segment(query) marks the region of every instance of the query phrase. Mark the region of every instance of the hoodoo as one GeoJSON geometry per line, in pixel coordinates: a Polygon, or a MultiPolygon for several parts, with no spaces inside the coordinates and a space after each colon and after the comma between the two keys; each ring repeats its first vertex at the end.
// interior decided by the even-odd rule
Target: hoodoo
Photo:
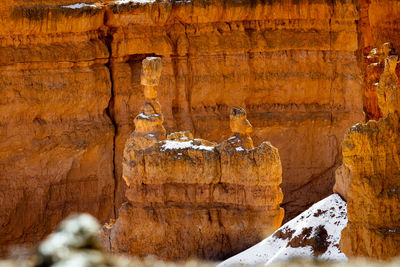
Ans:
{"type": "Polygon", "coordinates": [[[138,256],[153,254],[163,259],[174,260],[196,257],[206,259],[222,259],[234,254],[260,241],[279,227],[283,218],[283,209],[279,207],[283,197],[279,186],[282,178],[282,169],[278,151],[269,142],[264,142],[258,147],[254,147],[250,134],[252,127],[246,117],[246,112],[241,108],[233,108],[231,112],[231,127],[233,136],[220,144],[201,139],[194,139],[190,132],[171,133],[165,141],[165,131],[162,125],[162,116],[156,96],[155,86],[158,82],[157,78],[149,86],[147,77],[159,69],[161,63],[159,58],[146,58],[143,62],[143,70],[142,83],[145,87],[146,100],[142,111],[135,119],[136,129],[126,143],[123,162],[123,174],[128,187],[126,194],[128,201],[120,210],[119,217],[110,231],[110,248],[114,251],[127,253],[138,256]]]}
{"type": "Polygon", "coordinates": [[[346,228],[342,231],[341,249],[348,256],[364,256],[379,259],[387,259],[400,254],[400,193],[400,182],[399,178],[400,168],[400,159],[399,155],[400,147],[399,114],[399,93],[398,80],[395,70],[398,59],[394,54],[385,59],[385,69],[379,81],[377,91],[379,107],[384,117],[378,121],[370,121],[364,125],[360,123],[352,127],[345,136],[342,147],[343,153],[343,165],[337,173],[335,190],[348,200],[348,223],[346,228]]]}

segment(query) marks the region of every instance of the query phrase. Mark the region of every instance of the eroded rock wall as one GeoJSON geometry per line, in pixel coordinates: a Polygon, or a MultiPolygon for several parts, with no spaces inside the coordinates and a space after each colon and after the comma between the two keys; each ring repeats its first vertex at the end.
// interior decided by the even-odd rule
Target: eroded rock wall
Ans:
{"type": "MultiPolygon", "coordinates": [[[[100,29],[103,25],[104,9],[82,10],[63,9],[46,5],[56,1],[30,1],[31,6],[22,6],[22,1],[7,1],[1,6],[0,49],[0,202],[0,253],[4,254],[10,245],[17,244],[32,245],[49,233],[59,221],[72,212],[83,211],[90,212],[103,221],[114,214],[113,144],[114,128],[106,112],[111,96],[111,82],[109,69],[105,65],[109,59],[109,52],[104,42],[100,40],[100,29]]],[[[69,4],[75,1],[59,1],[59,4],[69,4]]]]}
{"type": "Polygon", "coordinates": [[[360,35],[358,1],[201,1],[166,3],[114,5],[112,0],[102,4],[94,1],[85,1],[89,6],[75,9],[63,7],[79,2],[71,0],[6,1],[0,6],[0,70],[2,99],[0,122],[0,182],[1,186],[0,241],[3,250],[10,244],[35,242],[41,238],[71,211],[88,211],[102,220],[114,216],[114,209],[122,204],[124,192],[121,165],[124,143],[134,128],[133,120],[143,103],[143,94],[139,84],[140,62],[147,55],[161,55],[164,66],[159,92],[167,131],[192,130],[196,136],[219,142],[229,137],[229,106],[245,106],[254,127],[253,139],[256,145],[268,139],[279,149],[283,167],[284,208],[289,219],[314,202],[330,194],[333,183],[333,172],[341,161],[340,145],[344,130],[362,118],[362,68],[358,54],[360,35]]]}
{"type": "MultiPolygon", "coordinates": [[[[164,68],[159,93],[167,130],[192,130],[196,136],[218,142],[229,137],[228,114],[230,106],[245,106],[254,127],[254,141],[257,146],[264,139],[270,140],[279,150],[282,158],[284,202],[287,218],[291,218],[316,201],[330,194],[334,182],[333,175],[341,160],[340,145],[345,129],[362,118],[362,73],[357,55],[358,47],[358,32],[357,23],[359,16],[355,2],[330,1],[268,2],[194,1],[190,4],[176,3],[173,7],[157,4],[145,6],[137,5],[111,6],[107,24],[113,31],[113,40],[111,44],[116,118],[118,127],[116,163],[122,160],[122,147],[132,128],[133,117],[138,111],[137,99],[141,97],[141,89],[137,87],[141,55],[154,53],[163,57],[164,68]]],[[[117,173],[121,172],[117,165],[117,173]]]]}
{"type": "Polygon", "coordinates": [[[343,148],[344,163],[350,170],[348,177],[347,199],[348,205],[348,215],[349,221],[342,233],[341,249],[347,256],[361,256],[379,259],[386,259],[396,256],[400,253],[399,248],[400,241],[399,224],[400,219],[398,211],[400,207],[398,171],[400,167],[398,161],[398,146],[399,142],[398,117],[389,115],[389,117],[378,121],[370,121],[366,124],[359,124],[352,127],[345,137],[343,148]]]}
{"type": "Polygon", "coordinates": [[[384,70],[380,77],[376,90],[379,108],[383,116],[379,121],[371,120],[365,124],[359,123],[354,126],[346,133],[343,143],[343,164],[337,173],[337,182],[334,189],[347,199],[348,207],[348,223],[346,228],[342,231],[341,248],[347,256],[367,257],[386,260],[396,256],[400,253],[400,216],[398,211],[400,207],[400,198],[399,191],[400,183],[398,174],[400,170],[399,149],[400,138],[399,131],[400,98],[398,78],[396,74],[396,68],[398,61],[398,55],[392,55],[384,59],[384,70]]]}

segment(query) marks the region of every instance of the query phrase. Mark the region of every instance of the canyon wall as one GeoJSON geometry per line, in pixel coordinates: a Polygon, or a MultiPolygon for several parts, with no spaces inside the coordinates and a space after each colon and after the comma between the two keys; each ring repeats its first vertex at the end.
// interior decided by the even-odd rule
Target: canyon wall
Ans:
{"type": "Polygon", "coordinates": [[[255,146],[268,139],[279,149],[283,170],[284,209],[288,220],[316,201],[331,193],[334,172],[341,162],[341,141],[345,130],[362,119],[364,66],[363,53],[372,42],[392,41],[398,48],[398,38],[389,38],[397,28],[396,17],[397,3],[385,6],[386,1],[245,1],[201,1],[118,5],[111,1],[88,1],[80,8],[70,8],[78,1],[68,0],[63,1],[37,0],[28,1],[6,0],[0,8],[0,88],[2,95],[0,109],[0,183],[1,187],[0,242],[3,254],[9,244],[33,243],[42,238],[63,218],[73,211],[88,211],[103,221],[116,215],[118,208],[124,200],[124,186],[121,166],[124,144],[134,127],[133,120],[145,100],[139,81],[141,59],[149,55],[161,55],[164,66],[159,91],[167,131],[190,130],[198,137],[217,142],[229,137],[229,109],[233,106],[244,106],[254,127],[253,137],[255,146]]]}
{"type": "MultiPolygon", "coordinates": [[[[189,4],[177,3],[173,6],[156,4],[143,6],[131,4],[110,7],[107,23],[112,32],[111,51],[111,67],[113,80],[115,121],[118,127],[116,142],[116,162],[121,162],[123,145],[132,128],[133,114],[138,114],[138,99],[143,99],[138,83],[141,55],[157,54],[163,57],[164,68],[159,91],[167,131],[178,130],[191,130],[195,136],[218,142],[229,137],[228,113],[230,106],[243,106],[247,111],[254,127],[253,139],[256,145],[262,140],[269,140],[278,148],[282,158],[284,203],[287,218],[291,218],[314,202],[331,193],[334,171],[341,162],[340,145],[345,129],[362,119],[362,73],[358,55],[358,33],[357,22],[359,16],[355,2],[307,1],[274,1],[267,3],[259,1],[194,1],[189,4]]],[[[120,165],[116,165],[117,178],[121,174],[120,165]]]]}
{"type": "MultiPolygon", "coordinates": [[[[77,10],[46,6],[55,1],[30,1],[33,6],[21,6],[28,2],[17,1],[7,1],[1,3],[0,52],[0,192],[0,252],[4,255],[9,245],[18,244],[31,245],[41,239],[54,228],[57,223],[71,212],[89,211],[103,221],[114,215],[113,141],[115,129],[106,111],[112,96],[110,72],[106,65],[109,60],[109,49],[99,37],[104,18],[104,10],[77,10]]],[[[75,1],[63,1],[67,4],[75,1]]]]}

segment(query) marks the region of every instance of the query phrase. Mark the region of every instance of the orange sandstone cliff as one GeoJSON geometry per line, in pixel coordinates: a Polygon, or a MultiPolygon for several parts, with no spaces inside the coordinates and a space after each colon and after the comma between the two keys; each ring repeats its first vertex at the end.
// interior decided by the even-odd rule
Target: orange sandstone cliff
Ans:
{"type": "MultiPolygon", "coordinates": [[[[99,37],[99,30],[104,24],[104,10],[98,9],[85,10],[65,9],[54,5],[55,1],[28,1],[8,1],[2,1],[0,8],[0,140],[0,255],[8,251],[8,246],[16,244],[31,245],[41,239],[55,227],[58,222],[72,212],[88,211],[103,220],[114,214],[114,206],[113,152],[115,131],[107,111],[111,97],[111,82],[109,69],[106,65],[109,60],[109,49],[99,37]]],[[[59,1],[59,4],[70,4],[77,1],[59,1]]]]}
{"type": "Polygon", "coordinates": [[[374,47],[390,39],[395,49],[400,47],[400,38],[396,37],[400,8],[397,1],[369,0],[355,1],[270,1],[196,0],[171,3],[167,1],[144,4],[129,3],[118,5],[113,1],[91,1],[61,0],[34,0],[28,1],[6,0],[0,6],[0,88],[1,92],[0,119],[0,226],[0,253],[4,254],[8,246],[14,244],[31,244],[41,239],[63,218],[73,211],[88,211],[102,221],[117,216],[125,191],[121,165],[125,143],[134,128],[134,116],[138,114],[144,102],[143,90],[139,86],[141,62],[146,56],[157,55],[162,57],[164,65],[160,80],[159,95],[166,132],[189,130],[196,136],[219,143],[229,137],[229,106],[244,106],[253,125],[253,140],[256,147],[263,140],[270,140],[279,150],[283,168],[282,187],[285,196],[283,202],[287,218],[291,218],[316,201],[330,194],[334,181],[334,171],[341,163],[341,142],[345,129],[362,119],[363,107],[369,117],[378,118],[377,98],[371,100],[362,90],[363,80],[367,79],[363,57],[374,47]]]}
{"type": "MultiPolygon", "coordinates": [[[[181,260],[193,257],[207,259],[220,260],[239,252],[262,239],[280,226],[283,218],[283,209],[279,207],[283,196],[280,188],[282,169],[277,149],[266,142],[255,148],[250,135],[252,128],[243,109],[233,108],[230,116],[232,137],[218,145],[202,139],[196,139],[188,132],[171,133],[165,141],[165,131],[162,126],[162,115],[158,110],[159,105],[155,92],[152,98],[147,96],[149,90],[154,91],[154,87],[149,86],[146,77],[141,80],[145,88],[146,101],[141,113],[135,118],[135,130],[126,143],[123,162],[123,176],[128,186],[126,194],[128,202],[123,204],[117,221],[110,231],[110,250],[141,256],[152,254],[167,260],[181,260]]],[[[162,61],[158,58],[147,58],[143,61],[144,69],[151,63],[158,71],[162,61]]],[[[146,75],[157,73],[156,69],[146,75]]]]}
{"type": "Polygon", "coordinates": [[[365,124],[358,124],[354,126],[346,133],[343,143],[343,165],[337,173],[337,182],[334,189],[347,199],[348,219],[347,227],[342,231],[341,249],[348,256],[362,256],[377,259],[388,259],[399,255],[400,251],[400,195],[400,182],[399,178],[400,166],[399,152],[400,136],[399,120],[400,108],[400,96],[398,80],[395,70],[399,59],[396,54],[384,59],[385,67],[376,89],[379,107],[384,117],[377,121],[370,121],[365,124]]]}

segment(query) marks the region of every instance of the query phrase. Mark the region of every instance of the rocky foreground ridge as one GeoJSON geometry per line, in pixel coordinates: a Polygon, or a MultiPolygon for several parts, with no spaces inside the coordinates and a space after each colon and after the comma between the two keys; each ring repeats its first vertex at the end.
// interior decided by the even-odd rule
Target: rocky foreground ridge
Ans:
{"type": "MultiPolygon", "coordinates": [[[[229,137],[229,106],[244,106],[253,125],[253,139],[256,146],[268,139],[279,149],[283,170],[284,207],[288,218],[292,218],[311,204],[330,194],[334,181],[334,171],[341,162],[341,139],[345,130],[362,118],[363,73],[368,78],[363,61],[370,49],[388,40],[397,48],[400,44],[398,34],[399,2],[382,0],[364,1],[192,1],[118,4],[114,1],[87,1],[83,4],[74,0],[4,0],[0,6],[0,86],[2,95],[0,109],[0,250],[3,255],[11,244],[33,245],[51,231],[62,218],[75,211],[88,211],[102,221],[117,216],[125,191],[120,164],[126,140],[134,129],[133,120],[145,101],[139,83],[141,60],[150,55],[162,56],[165,66],[161,77],[159,95],[166,131],[191,130],[196,136],[219,143],[229,137]]],[[[369,117],[381,117],[372,88],[365,95],[365,110],[369,117]]]]}
{"type": "MultiPolygon", "coordinates": [[[[72,215],[60,224],[55,231],[39,244],[36,251],[29,254],[25,259],[0,261],[0,266],[5,267],[73,267],[81,266],[90,267],[152,267],[156,266],[175,267],[208,267],[215,266],[217,263],[211,263],[196,261],[183,262],[179,263],[165,262],[153,258],[149,258],[142,260],[131,259],[117,255],[112,255],[105,252],[102,248],[99,239],[99,234],[100,226],[94,218],[88,214],[72,215]]],[[[390,267],[398,266],[399,262],[395,261],[390,263],[374,262],[362,260],[354,260],[349,263],[317,262],[298,260],[274,264],[273,266],[280,267],[295,267],[299,266],[304,267],[322,266],[331,267],[381,267],[385,266],[390,267]]]]}

